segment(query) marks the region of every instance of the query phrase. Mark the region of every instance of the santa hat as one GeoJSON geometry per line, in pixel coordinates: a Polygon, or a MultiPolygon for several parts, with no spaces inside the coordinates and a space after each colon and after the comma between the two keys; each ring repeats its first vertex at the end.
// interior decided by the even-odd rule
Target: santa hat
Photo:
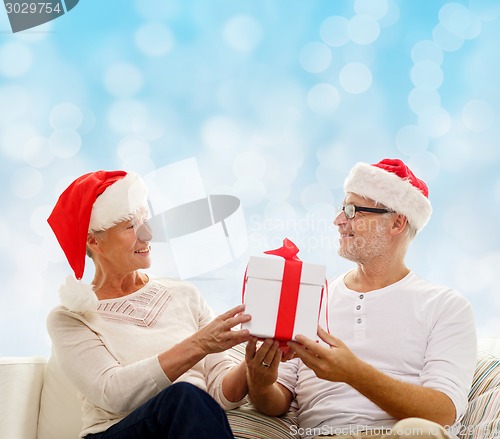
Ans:
{"type": "Polygon", "coordinates": [[[385,159],[376,164],[358,163],[351,170],[344,183],[344,190],[372,200],[383,205],[389,209],[405,216],[410,224],[419,231],[426,225],[433,211],[428,197],[428,189],[426,184],[415,176],[409,168],[400,159],[385,159]]]}
{"type": "Polygon", "coordinates": [[[96,308],[97,298],[91,286],[80,281],[83,276],[85,264],[87,238],[89,231],[100,231],[105,230],[122,221],[129,219],[142,210],[147,210],[147,204],[148,190],[143,180],[135,174],[122,171],[96,171],[84,175],[76,179],[60,196],[50,216],[48,222],[54,233],[74,273],[74,277],[70,276],[60,290],[61,302],[69,309],[76,311],[83,311],[96,308]]]}

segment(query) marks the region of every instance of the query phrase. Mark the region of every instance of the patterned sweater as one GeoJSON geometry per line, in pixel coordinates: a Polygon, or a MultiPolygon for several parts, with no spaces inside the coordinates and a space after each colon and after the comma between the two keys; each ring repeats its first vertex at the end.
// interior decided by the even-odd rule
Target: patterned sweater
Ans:
{"type": "MultiPolygon", "coordinates": [[[[81,436],[104,431],[172,383],[159,365],[158,354],[169,349],[212,321],[213,314],[194,286],[185,282],[156,278],[135,293],[116,299],[100,300],[97,311],[75,313],[61,306],[51,311],[47,319],[48,330],[53,343],[53,352],[60,367],[77,388],[82,399],[83,425],[81,436]]],[[[221,386],[224,376],[234,364],[226,352],[209,355],[176,380],[191,383],[207,391],[226,411],[241,404],[228,401],[223,395],[221,386]]]]}

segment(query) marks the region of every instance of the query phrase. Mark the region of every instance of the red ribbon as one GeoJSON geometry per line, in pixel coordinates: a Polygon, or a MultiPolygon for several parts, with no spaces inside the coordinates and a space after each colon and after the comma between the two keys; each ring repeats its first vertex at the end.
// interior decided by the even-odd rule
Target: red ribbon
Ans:
{"type": "Polygon", "coordinates": [[[277,317],[274,338],[281,341],[287,341],[293,339],[293,334],[299,294],[302,267],[302,263],[297,256],[299,249],[293,242],[285,237],[282,247],[274,250],[265,251],[264,253],[283,257],[285,260],[283,276],[277,317]]]}

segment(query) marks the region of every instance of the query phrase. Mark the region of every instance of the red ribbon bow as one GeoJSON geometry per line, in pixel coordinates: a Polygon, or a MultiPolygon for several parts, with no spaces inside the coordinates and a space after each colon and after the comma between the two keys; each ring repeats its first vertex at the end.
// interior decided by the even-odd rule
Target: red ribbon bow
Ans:
{"type": "Polygon", "coordinates": [[[293,334],[299,294],[302,266],[302,262],[297,256],[299,249],[294,243],[287,238],[284,238],[282,247],[274,250],[265,251],[264,253],[283,257],[285,261],[277,318],[274,338],[281,341],[287,341],[293,339],[293,334]]]}
{"type": "Polygon", "coordinates": [[[300,260],[297,256],[299,249],[292,241],[287,238],[283,239],[283,246],[277,249],[273,250],[269,250],[264,252],[266,254],[281,256],[286,260],[300,260]]]}

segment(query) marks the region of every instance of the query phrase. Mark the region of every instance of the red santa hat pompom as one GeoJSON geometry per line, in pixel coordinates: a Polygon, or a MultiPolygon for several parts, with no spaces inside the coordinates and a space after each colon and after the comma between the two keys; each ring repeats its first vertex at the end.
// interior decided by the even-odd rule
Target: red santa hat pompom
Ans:
{"type": "Polygon", "coordinates": [[[97,305],[97,298],[91,286],[81,282],[85,268],[86,246],[89,231],[98,231],[105,230],[120,222],[131,218],[141,211],[148,211],[147,203],[148,191],[144,182],[138,175],[121,171],[97,171],[83,175],[72,182],[59,198],[49,218],[48,222],[54,233],[74,273],[74,277],[70,275],[60,290],[61,303],[71,310],[79,312],[95,309],[97,305]]]}
{"type": "Polygon", "coordinates": [[[379,203],[392,210],[405,216],[410,224],[419,232],[427,224],[432,212],[431,204],[428,198],[428,187],[423,181],[416,177],[404,162],[398,159],[385,159],[376,164],[358,163],[352,168],[344,183],[344,191],[354,193],[379,203]]]}

